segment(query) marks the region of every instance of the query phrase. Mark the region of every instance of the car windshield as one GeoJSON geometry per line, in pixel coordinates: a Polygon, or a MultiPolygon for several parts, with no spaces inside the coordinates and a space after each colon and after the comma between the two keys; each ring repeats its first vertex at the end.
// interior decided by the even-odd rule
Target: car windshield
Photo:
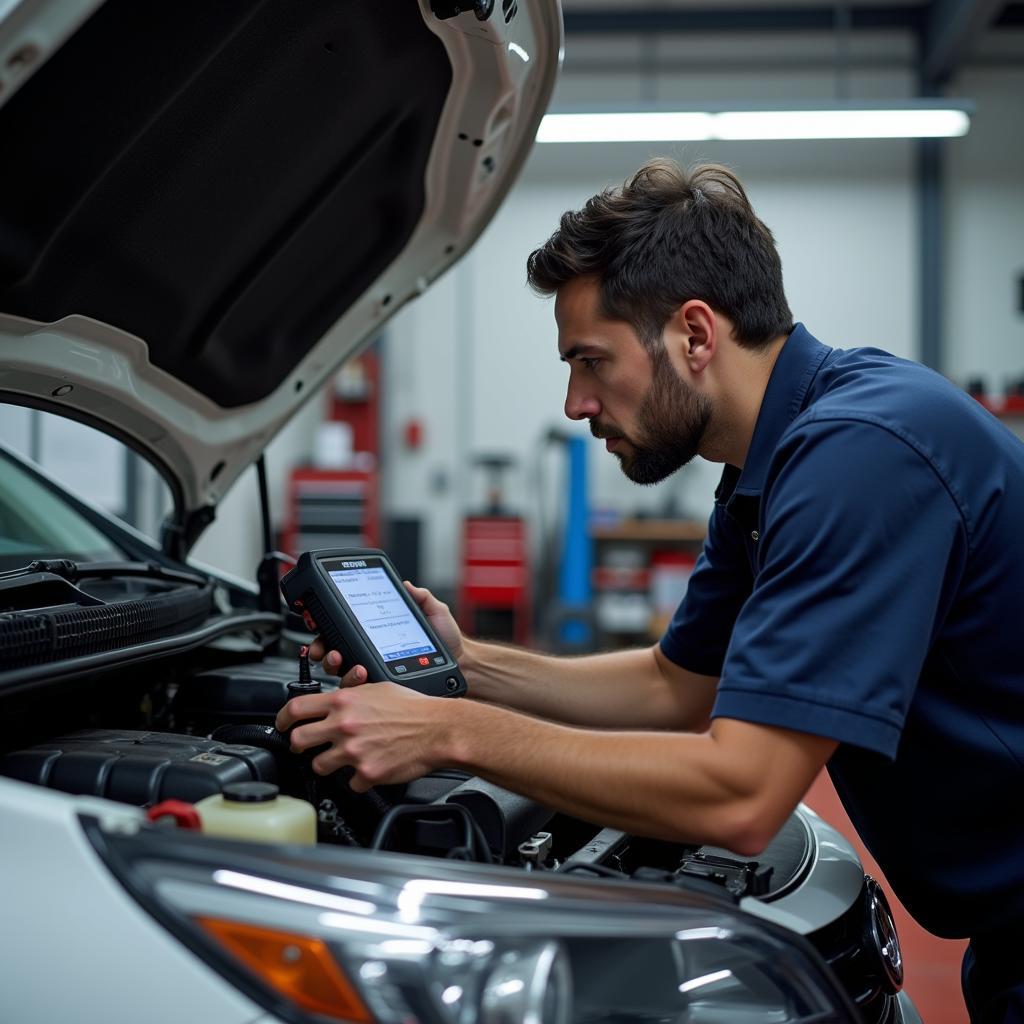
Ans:
{"type": "Polygon", "coordinates": [[[70,504],[11,456],[0,449],[0,570],[18,568],[37,558],[69,558],[78,561],[121,559],[125,555],[70,504]]]}

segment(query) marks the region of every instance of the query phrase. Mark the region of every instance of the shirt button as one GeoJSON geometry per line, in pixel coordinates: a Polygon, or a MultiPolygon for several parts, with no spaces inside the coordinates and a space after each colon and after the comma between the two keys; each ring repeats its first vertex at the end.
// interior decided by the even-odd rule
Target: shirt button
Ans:
{"type": "Polygon", "coordinates": [[[755,542],[759,540],[759,534],[757,530],[751,531],[751,539],[755,542]]]}

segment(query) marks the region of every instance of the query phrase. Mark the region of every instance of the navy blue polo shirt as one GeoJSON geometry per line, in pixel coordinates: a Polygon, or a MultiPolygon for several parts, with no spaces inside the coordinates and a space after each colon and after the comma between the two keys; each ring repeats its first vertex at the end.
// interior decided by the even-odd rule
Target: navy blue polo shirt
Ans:
{"type": "Polygon", "coordinates": [[[974,936],[997,928],[1024,927],[1024,443],[967,395],[927,368],[874,349],[831,350],[797,325],[779,354],[765,394],[745,466],[724,468],[703,554],[660,647],[668,658],[691,671],[721,676],[713,715],[792,729],[840,741],[828,769],[850,817],[904,904],[930,930],[942,936],[974,936]]]}

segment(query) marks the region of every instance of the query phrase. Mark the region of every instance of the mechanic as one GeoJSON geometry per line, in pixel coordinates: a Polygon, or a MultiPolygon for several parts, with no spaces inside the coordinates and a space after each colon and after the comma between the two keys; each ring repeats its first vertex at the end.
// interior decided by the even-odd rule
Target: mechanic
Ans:
{"type": "MultiPolygon", "coordinates": [[[[390,683],[360,688],[367,672],[314,645],[329,672],[346,673],[337,694],[294,698],[278,716],[279,729],[309,718],[291,733],[295,750],[331,744],[313,763],[322,774],[354,765],[353,789],[410,780],[440,766],[457,766],[558,810],[621,830],[675,841],[716,844],[755,857],[779,830],[825,764],[859,832],[911,914],[936,935],[971,937],[962,977],[972,1021],[1024,1019],[1024,666],[1024,445],[988,412],[933,371],[874,349],[833,350],[793,323],[772,234],[754,214],[740,181],[722,167],[683,168],[659,159],[564,217],[552,237],[528,258],[528,280],[538,293],[554,295],[560,357],[570,367],[565,415],[588,422],[630,479],[645,485],[662,480],[697,455],[725,464],[705,545],[683,601],[658,645],[563,659],[464,638],[446,607],[421,587],[408,587],[463,668],[473,700],[431,698],[390,683]]],[[[871,294],[860,305],[866,325],[878,312],[871,294]]]]}

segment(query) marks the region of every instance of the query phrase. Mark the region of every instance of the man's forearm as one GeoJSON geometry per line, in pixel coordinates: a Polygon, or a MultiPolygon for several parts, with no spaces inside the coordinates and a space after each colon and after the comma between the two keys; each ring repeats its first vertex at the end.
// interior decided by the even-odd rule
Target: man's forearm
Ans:
{"type": "Polygon", "coordinates": [[[520,649],[466,639],[461,663],[470,685],[470,696],[478,700],[500,704],[540,717],[585,727],[629,729],[662,728],[691,729],[701,727],[710,708],[711,692],[705,683],[701,690],[669,681],[662,671],[651,647],[576,657],[556,657],[520,649]]]}
{"type": "Polygon", "coordinates": [[[430,697],[390,682],[344,686],[332,692],[295,697],[277,714],[277,728],[291,731],[292,748],[299,751],[325,746],[312,760],[313,770],[324,775],[350,764],[355,770],[349,784],[358,793],[376,785],[406,782],[443,766],[460,767],[557,810],[639,834],[677,840],[716,843],[753,856],[775,833],[837,746],[834,740],[747,722],[718,718],[707,733],[572,728],[481,701],[430,697]]]}
{"type": "Polygon", "coordinates": [[[458,701],[434,710],[444,718],[438,754],[455,765],[553,808],[600,824],[657,838],[722,845],[752,855],[761,849],[785,820],[835,746],[833,741],[732,721],[720,721],[706,734],[595,731],[578,729],[519,715],[506,709],[468,701],[458,701]]]}

